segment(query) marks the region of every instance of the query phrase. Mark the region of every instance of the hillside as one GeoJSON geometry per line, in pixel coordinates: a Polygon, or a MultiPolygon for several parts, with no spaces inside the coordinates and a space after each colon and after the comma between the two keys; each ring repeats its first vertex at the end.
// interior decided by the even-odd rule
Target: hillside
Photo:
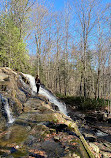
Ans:
{"type": "Polygon", "coordinates": [[[1,108],[0,115],[0,156],[10,157],[10,156],[15,158],[18,157],[46,157],[50,158],[55,157],[83,157],[87,158],[88,157],[95,157],[92,152],[91,149],[79,131],[77,126],[75,122],[69,117],[58,111],[57,107],[50,103],[47,98],[41,95],[31,95],[31,88],[29,82],[22,73],[17,73],[8,68],[0,68],[0,104],[1,108]],[[14,120],[14,122],[9,124],[9,119],[5,107],[7,102],[14,120]]]}

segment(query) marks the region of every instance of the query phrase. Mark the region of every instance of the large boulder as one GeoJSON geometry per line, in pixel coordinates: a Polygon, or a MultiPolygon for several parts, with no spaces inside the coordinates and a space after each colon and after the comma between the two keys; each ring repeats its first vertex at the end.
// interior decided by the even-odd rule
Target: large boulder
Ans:
{"type": "MultiPolygon", "coordinates": [[[[4,124],[6,121],[2,114],[2,110],[0,113],[0,131],[1,129],[0,138],[0,156],[3,157],[42,157],[46,158],[58,157],[62,157],[66,158],[71,157],[77,158],[82,157],[89,158],[87,157],[95,158],[89,146],[80,132],[75,122],[69,117],[61,113],[57,108],[53,106],[49,103],[47,98],[41,95],[37,95],[33,96],[31,93],[31,89],[28,81],[22,73],[19,74],[8,68],[0,68],[0,73],[2,77],[0,79],[0,87],[1,85],[0,93],[2,97],[7,98],[9,106],[12,109],[13,115],[16,114],[16,118],[14,124],[8,127],[8,130],[3,131],[4,124]]],[[[3,104],[1,97],[0,96],[0,108],[3,104]]]]}
{"type": "Polygon", "coordinates": [[[19,113],[21,113],[23,109],[22,102],[25,102],[26,101],[26,97],[24,93],[19,89],[18,85],[19,75],[15,72],[9,68],[0,68],[0,92],[3,96],[4,97],[9,98],[7,99],[11,100],[10,102],[14,103],[14,107],[15,105],[18,112],[19,113]]]}

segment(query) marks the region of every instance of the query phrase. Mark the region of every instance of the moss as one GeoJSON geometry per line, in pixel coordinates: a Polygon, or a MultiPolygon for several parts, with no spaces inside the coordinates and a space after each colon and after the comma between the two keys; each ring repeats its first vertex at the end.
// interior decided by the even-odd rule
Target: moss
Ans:
{"type": "Polygon", "coordinates": [[[0,140],[0,146],[7,146],[14,143],[15,144],[16,142],[17,145],[24,141],[27,137],[28,135],[28,129],[26,127],[18,126],[13,126],[12,128],[8,129],[7,134],[6,132],[5,136],[3,136],[0,140]]]}
{"type": "Polygon", "coordinates": [[[88,154],[85,149],[81,141],[79,140],[81,139],[74,139],[70,142],[72,143],[76,143],[79,144],[74,147],[77,147],[72,150],[71,151],[72,155],[74,153],[81,157],[81,158],[85,157],[83,158],[89,158],[88,154]]]}
{"type": "MultiPolygon", "coordinates": [[[[72,121],[72,125],[70,122],[68,126],[73,132],[75,132],[78,137],[79,138],[81,143],[82,143],[81,148],[83,145],[83,149],[86,150],[87,154],[90,158],[95,158],[95,157],[91,151],[89,146],[84,138],[80,132],[76,124],[77,123],[73,123],[72,121]]],[[[79,144],[80,144],[80,143],[79,142],[79,144]]]]}
{"type": "Polygon", "coordinates": [[[19,156],[19,158],[24,156],[28,156],[27,152],[25,151],[26,152],[22,152],[18,150],[19,151],[17,151],[12,154],[9,155],[11,155],[15,158],[18,158],[19,156]]]}
{"type": "Polygon", "coordinates": [[[23,121],[21,120],[26,121],[32,122],[31,121],[35,121],[39,123],[40,122],[53,121],[58,119],[52,114],[54,113],[43,114],[39,114],[35,112],[36,113],[32,112],[33,113],[29,112],[31,113],[25,113],[21,115],[18,119],[18,121],[23,121]],[[30,120],[29,119],[30,117],[30,120]]]}

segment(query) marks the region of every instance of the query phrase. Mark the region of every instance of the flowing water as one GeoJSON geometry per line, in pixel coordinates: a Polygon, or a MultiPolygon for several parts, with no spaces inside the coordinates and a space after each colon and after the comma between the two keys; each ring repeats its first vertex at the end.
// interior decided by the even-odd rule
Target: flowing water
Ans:
{"type": "Polygon", "coordinates": [[[5,108],[7,115],[8,119],[8,123],[13,123],[14,122],[14,118],[12,116],[9,106],[7,99],[6,101],[5,108]]]}
{"type": "MultiPolygon", "coordinates": [[[[41,87],[40,86],[39,94],[40,94],[47,97],[51,103],[56,104],[54,105],[58,106],[59,110],[66,115],[67,115],[66,105],[57,100],[57,98],[47,90],[41,87]]],[[[30,82],[30,83],[32,90],[32,94],[34,94],[38,91],[37,90],[35,83],[35,78],[32,76],[28,74],[24,74],[24,75],[30,82]]]]}
{"type": "Polygon", "coordinates": [[[67,115],[66,105],[58,101],[56,97],[51,94],[50,92],[45,89],[41,87],[39,93],[47,97],[51,103],[53,103],[58,106],[59,110],[66,115],[67,115]]]}
{"type": "Polygon", "coordinates": [[[14,119],[12,115],[9,107],[8,100],[4,98],[2,98],[2,102],[4,106],[5,111],[7,115],[8,123],[10,123],[10,124],[14,122],[15,119],[14,119]]]}

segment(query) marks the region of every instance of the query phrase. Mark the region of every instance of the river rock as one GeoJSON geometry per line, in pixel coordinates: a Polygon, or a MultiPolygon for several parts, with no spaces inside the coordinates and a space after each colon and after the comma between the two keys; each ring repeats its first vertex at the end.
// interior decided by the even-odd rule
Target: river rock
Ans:
{"type": "MultiPolygon", "coordinates": [[[[80,132],[76,123],[69,117],[65,115],[59,111],[55,111],[52,107],[48,100],[41,95],[32,94],[30,85],[28,80],[22,74],[21,78],[24,79],[20,81],[20,74],[18,74],[9,68],[0,68],[0,73],[4,74],[5,78],[1,80],[5,80],[6,75],[8,75],[9,80],[4,82],[5,89],[0,89],[0,93],[6,98],[8,99],[9,105],[13,112],[13,114],[18,112],[18,115],[13,115],[17,117],[16,118],[14,123],[9,126],[7,130],[1,129],[0,138],[0,153],[4,147],[8,149],[14,149],[14,153],[7,154],[8,158],[10,156],[19,157],[28,157],[32,156],[37,157],[46,157],[50,158],[57,157],[70,157],[70,153],[72,157],[84,157],[86,158],[91,157],[93,158],[94,156],[88,144],[80,132]],[[48,127],[46,122],[50,122],[53,126],[48,127]],[[16,146],[19,146],[19,149],[17,150],[16,146]],[[14,108],[18,109],[15,112],[14,108]],[[10,84],[6,84],[7,81],[10,84]]],[[[3,119],[2,113],[0,117],[0,126],[3,119]]],[[[0,155],[3,157],[4,153],[0,155]]]]}
{"type": "Polygon", "coordinates": [[[88,115],[90,116],[86,116],[83,118],[87,121],[85,122],[97,122],[97,118],[93,116],[88,115]]]}
{"type": "Polygon", "coordinates": [[[84,133],[85,139],[89,141],[90,142],[94,142],[98,139],[96,137],[91,134],[84,133]]]}
{"type": "Polygon", "coordinates": [[[111,158],[111,153],[109,152],[102,152],[102,158],[111,158]]]}
{"type": "Polygon", "coordinates": [[[98,146],[93,143],[89,143],[90,147],[92,147],[94,151],[98,154],[99,153],[99,149],[98,146]]]}
{"type": "Polygon", "coordinates": [[[53,109],[57,111],[59,111],[59,110],[58,106],[52,103],[52,105],[51,103],[52,109],[53,109]]]}
{"type": "Polygon", "coordinates": [[[110,124],[111,124],[111,118],[108,118],[107,122],[110,124]]]}
{"type": "Polygon", "coordinates": [[[90,147],[92,148],[95,153],[95,157],[99,158],[99,150],[98,146],[93,143],[89,143],[90,147]]]}
{"type": "Polygon", "coordinates": [[[9,81],[9,76],[3,73],[0,73],[0,82],[3,81],[9,81]]]}

